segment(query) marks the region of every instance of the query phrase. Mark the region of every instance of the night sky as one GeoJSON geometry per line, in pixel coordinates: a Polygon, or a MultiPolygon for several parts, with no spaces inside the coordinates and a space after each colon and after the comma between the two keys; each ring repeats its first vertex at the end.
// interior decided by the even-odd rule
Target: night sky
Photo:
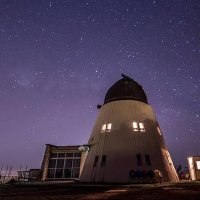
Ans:
{"type": "Polygon", "coordinates": [[[0,0],[0,165],[8,165],[18,170],[20,165],[30,168],[40,168],[46,144],[65,145],[86,144],[98,113],[97,104],[102,104],[106,92],[112,84],[121,78],[121,73],[128,75],[142,85],[155,112],[166,142],[175,164],[186,163],[186,155],[200,155],[200,23],[200,0],[61,0],[0,0]]]}

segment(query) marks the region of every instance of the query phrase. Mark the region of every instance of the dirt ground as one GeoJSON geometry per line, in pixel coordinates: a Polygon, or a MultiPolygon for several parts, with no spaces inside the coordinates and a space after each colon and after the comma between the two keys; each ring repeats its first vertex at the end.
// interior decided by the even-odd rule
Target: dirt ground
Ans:
{"type": "Polygon", "coordinates": [[[160,184],[126,185],[85,185],[77,183],[48,184],[34,185],[0,185],[0,200],[70,200],[74,199],[87,200],[107,199],[116,200],[128,200],[132,199],[143,200],[150,200],[154,199],[159,200],[184,200],[200,200],[200,182],[196,182],[188,181],[189,182],[171,183],[160,184]]]}

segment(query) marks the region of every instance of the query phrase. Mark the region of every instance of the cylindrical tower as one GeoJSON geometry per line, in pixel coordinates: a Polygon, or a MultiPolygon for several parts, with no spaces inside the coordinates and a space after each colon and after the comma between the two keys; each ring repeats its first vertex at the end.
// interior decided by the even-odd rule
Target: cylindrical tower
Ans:
{"type": "Polygon", "coordinates": [[[116,82],[108,91],[105,97],[104,104],[101,108],[90,137],[88,143],[90,147],[83,169],[80,179],[81,182],[127,183],[132,182],[143,182],[147,181],[152,182],[156,181],[158,177],[163,181],[178,181],[178,177],[169,153],[165,144],[164,139],[157,121],[152,108],[148,103],[146,95],[141,85],[132,79],[122,74],[123,78],[116,82]]]}

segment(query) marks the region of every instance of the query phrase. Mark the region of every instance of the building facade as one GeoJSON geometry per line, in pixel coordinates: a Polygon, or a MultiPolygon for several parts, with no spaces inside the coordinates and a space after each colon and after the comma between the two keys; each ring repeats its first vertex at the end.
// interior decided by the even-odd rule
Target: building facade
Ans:
{"type": "Polygon", "coordinates": [[[79,145],[75,146],[57,146],[49,144],[47,144],[46,147],[44,158],[43,160],[41,169],[42,173],[42,180],[54,180],[75,179],[79,179],[84,163],[86,155],[87,155],[87,151],[81,150],[82,151],[79,150],[80,146],[79,145]]]}
{"type": "Polygon", "coordinates": [[[129,77],[122,74],[123,78],[116,82],[107,92],[102,106],[98,105],[100,110],[88,142],[90,149],[86,158],[85,163],[80,178],[80,182],[111,183],[130,183],[130,180],[139,181],[143,178],[146,179],[153,179],[155,175],[158,175],[162,181],[178,181],[178,177],[168,150],[164,141],[163,135],[160,128],[152,108],[148,103],[146,95],[141,85],[129,77]]]}

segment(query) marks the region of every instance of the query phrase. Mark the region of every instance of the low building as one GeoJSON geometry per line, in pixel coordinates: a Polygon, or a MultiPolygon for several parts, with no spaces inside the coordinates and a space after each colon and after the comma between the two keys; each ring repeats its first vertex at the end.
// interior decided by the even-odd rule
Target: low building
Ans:
{"type": "Polygon", "coordinates": [[[187,158],[188,162],[188,166],[191,179],[192,180],[200,180],[200,156],[191,156],[187,158]]]}
{"type": "Polygon", "coordinates": [[[83,166],[85,161],[85,158],[87,154],[87,148],[83,146],[78,145],[74,146],[57,146],[49,144],[46,144],[46,148],[44,157],[41,168],[42,174],[42,180],[55,180],[74,179],[78,179],[82,171],[83,166]]]}
{"type": "Polygon", "coordinates": [[[36,181],[41,179],[41,169],[31,169],[29,170],[23,170],[17,171],[18,175],[17,177],[18,181],[23,182],[32,181],[36,181]]]}

